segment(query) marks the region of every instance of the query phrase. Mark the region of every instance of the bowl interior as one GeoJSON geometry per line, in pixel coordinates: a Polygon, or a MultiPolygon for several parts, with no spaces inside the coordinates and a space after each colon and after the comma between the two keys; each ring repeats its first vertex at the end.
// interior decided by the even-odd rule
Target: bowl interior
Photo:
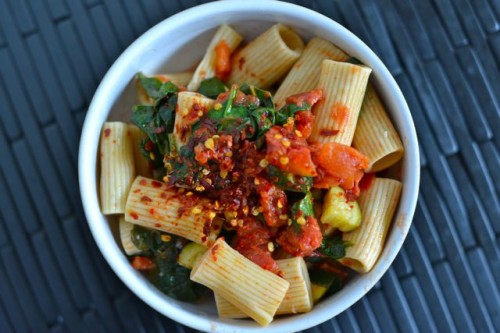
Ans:
{"type": "Polygon", "coordinates": [[[79,162],[80,186],[85,213],[95,239],[104,256],[112,268],[128,287],[153,308],[167,316],[193,328],[208,331],[252,331],[257,328],[261,331],[285,332],[302,330],[324,321],[342,312],[365,294],[380,278],[395,258],[408,232],[416,204],[419,178],[418,148],[414,126],[404,98],[390,73],[372,51],[356,37],[338,24],[315,12],[285,2],[251,1],[230,1],[218,2],[196,7],[167,19],[150,30],[130,46],[120,57],[108,72],[99,87],[89,108],[81,139],[79,162]],[[229,24],[244,36],[248,42],[276,22],[282,22],[293,28],[306,40],[317,35],[331,41],[373,69],[371,80],[379,92],[402,139],[405,149],[405,155],[400,167],[403,190],[400,203],[381,258],[370,273],[357,276],[341,291],[317,304],[310,313],[285,317],[278,317],[264,330],[251,320],[219,319],[211,296],[195,303],[179,302],[166,296],[159,291],[129,265],[116,234],[116,219],[108,219],[99,212],[97,157],[100,130],[105,120],[116,120],[129,121],[132,106],[137,103],[135,87],[132,81],[136,72],[141,71],[146,74],[178,72],[193,68],[202,57],[215,29],[222,23],[229,24]]]}

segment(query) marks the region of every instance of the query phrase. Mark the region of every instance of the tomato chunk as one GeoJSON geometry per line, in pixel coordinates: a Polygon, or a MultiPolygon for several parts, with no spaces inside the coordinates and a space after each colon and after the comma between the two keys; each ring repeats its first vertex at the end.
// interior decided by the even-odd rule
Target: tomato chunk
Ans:
{"type": "Polygon", "coordinates": [[[286,98],[286,103],[289,104],[294,104],[300,107],[303,106],[304,101],[307,104],[311,107],[323,97],[323,93],[322,89],[312,89],[314,90],[293,95],[286,98]]]}
{"type": "Polygon", "coordinates": [[[277,239],[277,243],[282,247],[284,251],[294,256],[308,256],[312,254],[314,250],[321,246],[322,240],[322,233],[317,221],[314,217],[308,216],[306,220],[306,225],[300,226],[300,230],[294,225],[290,226],[281,232],[277,239]]]}
{"type": "Polygon", "coordinates": [[[244,219],[244,224],[237,229],[237,235],[234,241],[233,246],[235,249],[247,258],[261,267],[278,274],[279,269],[268,248],[268,244],[272,238],[272,230],[261,223],[256,219],[252,217],[248,217],[244,219]]]}
{"type": "Polygon", "coordinates": [[[225,40],[221,40],[215,47],[215,74],[218,79],[224,80],[228,77],[231,71],[231,51],[229,46],[225,40]]]}
{"type": "Polygon", "coordinates": [[[307,110],[309,111],[301,111],[296,113],[295,116],[295,124],[296,130],[297,130],[301,133],[302,137],[306,139],[310,136],[312,132],[312,128],[314,121],[314,116],[311,111],[307,110]]]}
{"type": "Polygon", "coordinates": [[[313,157],[314,162],[318,165],[319,170],[317,179],[315,181],[314,186],[320,188],[326,188],[339,185],[346,190],[351,190],[354,195],[358,195],[359,191],[358,184],[369,164],[369,159],[358,151],[352,147],[336,143],[318,144],[314,150],[313,157]]]}
{"type": "Polygon", "coordinates": [[[313,177],[317,175],[316,169],[311,156],[311,152],[304,138],[297,137],[295,133],[279,126],[274,126],[265,134],[267,147],[266,154],[266,158],[268,162],[276,166],[286,172],[301,176],[309,176],[313,177]]]}
{"type": "Polygon", "coordinates": [[[281,189],[268,181],[264,179],[259,178],[257,179],[258,185],[257,190],[260,196],[260,203],[263,209],[263,214],[267,224],[271,227],[279,227],[287,224],[288,216],[288,206],[286,193],[281,189]]]}
{"type": "Polygon", "coordinates": [[[155,268],[155,264],[151,258],[143,256],[135,256],[132,261],[132,267],[136,269],[141,271],[150,270],[154,268],[155,268]]]}

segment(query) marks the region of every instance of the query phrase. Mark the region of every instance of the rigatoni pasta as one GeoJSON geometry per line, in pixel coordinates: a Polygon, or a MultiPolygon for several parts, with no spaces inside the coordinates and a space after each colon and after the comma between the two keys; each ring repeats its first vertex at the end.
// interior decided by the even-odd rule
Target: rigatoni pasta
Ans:
{"type": "Polygon", "coordinates": [[[402,183],[396,180],[381,178],[375,178],[367,191],[362,192],[358,199],[362,214],[362,221],[361,226],[353,231],[343,234],[343,241],[347,242],[351,245],[346,248],[345,258],[338,260],[343,264],[361,273],[370,271],[383,250],[384,242],[393,216],[399,201],[400,194],[402,189],[402,183]]]}
{"type": "MultiPolygon", "coordinates": [[[[277,260],[276,262],[284,279],[288,281],[290,285],[284,298],[275,314],[292,314],[306,312],[310,311],[313,305],[310,282],[306,264],[302,257],[295,257],[293,258],[277,260]]],[[[215,299],[219,316],[223,318],[244,318],[248,316],[236,306],[231,303],[217,293],[215,293],[215,299]]]]}
{"type": "Polygon", "coordinates": [[[279,87],[274,96],[274,102],[278,109],[282,107],[285,103],[285,98],[298,93],[309,91],[317,87],[320,75],[322,61],[326,59],[337,61],[345,61],[349,59],[349,55],[330,42],[319,37],[313,37],[307,44],[298,61],[293,66],[279,87]]]}
{"type": "Polygon", "coordinates": [[[308,139],[312,142],[335,142],[350,146],[354,135],[360,108],[362,103],[371,69],[365,66],[339,62],[328,60],[324,60],[322,64],[320,77],[318,87],[323,90],[326,96],[324,100],[315,107],[315,118],[311,135],[308,139]]]}
{"type": "Polygon", "coordinates": [[[134,224],[125,221],[125,220],[124,216],[120,216],[119,221],[119,231],[121,243],[124,250],[127,255],[135,255],[141,252],[141,250],[133,243],[132,238],[132,231],[134,227],[134,224]]]}
{"type": "Polygon", "coordinates": [[[297,33],[285,25],[280,24],[276,24],[236,53],[233,62],[233,67],[228,80],[231,84],[236,83],[238,84],[245,83],[265,89],[283,77],[300,56],[304,47],[303,41],[297,33]]]}
{"type": "Polygon", "coordinates": [[[127,124],[120,122],[105,122],[101,135],[100,150],[101,175],[100,188],[101,210],[104,214],[119,214],[124,212],[127,195],[131,184],[135,176],[135,171],[134,156],[131,135],[127,124]]]}
{"type": "Polygon", "coordinates": [[[268,271],[263,269],[233,249],[220,237],[215,243],[204,255],[193,269],[191,273],[191,279],[208,287],[216,292],[243,311],[246,314],[262,325],[268,325],[272,320],[276,311],[283,300],[290,284],[289,282],[268,271]]]}
{"type": "Polygon", "coordinates": [[[130,190],[126,204],[125,211],[125,221],[149,228],[160,230],[178,235],[197,243],[208,246],[214,242],[221,227],[214,220],[216,213],[211,208],[210,202],[206,199],[199,198],[195,195],[180,195],[177,191],[170,189],[163,183],[156,180],[138,176],[134,181],[130,190]]]}
{"type": "Polygon", "coordinates": [[[380,99],[372,85],[369,84],[366,91],[353,140],[353,146],[370,159],[370,165],[367,171],[372,172],[376,172],[385,169],[399,161],[403,155],[403,146],[400,138],[389,118],[380,99]]]}

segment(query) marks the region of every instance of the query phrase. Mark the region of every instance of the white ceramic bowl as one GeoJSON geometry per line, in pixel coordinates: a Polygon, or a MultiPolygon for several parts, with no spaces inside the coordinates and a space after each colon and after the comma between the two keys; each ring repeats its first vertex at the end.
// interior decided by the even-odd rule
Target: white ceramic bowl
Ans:
{"type": "Polygon", "coordinates": [[[89,108],[81,137],[79,156],[79,183],[84,210],[94,238],[107,262],[126,285],[144,301],[159,312],[185,325],[204,331],[233,332],[290,332],[302,330],[319,324],[337,315],[351,306],[371,289],[387,270],[399,251],[409,230],[417,200],[420,173],[417,137],[411,115],[402,93],[390,73],[378,57],[357,37],[337,23],[318,13],[289,3],[262,0],[242,1],[235,0],[210,3],[192,8],[166,19],[148,31],[127,48],[108,71],[97,90],[89,108]],[[371,79],[380,93],[401,136],[405,149],[404,159],[402,165],[402,181],[404,185],[400,203],[381,258],[370,273],[356,276],[341,291],[317,304],[310,313],[277,318],[267,327],[263,328],[250,320],[231,320],[218,318],[214,303],[209,299],[193,304],[176,301],[163,294],[132,268],[116,240],[112,222],[101,214],[98,200],[97,157],[100,129],[107,119],[128,119],[131,113],[130,108],[135,102],[135,93],[130,84],[136,72],[141,71],[149,74],[184,70],[191,67],[201,58],[216,27],[223,23],[228,23],[248,38],[253,38],[275,22],[282,22],[292,27],[306,39],[319,36],[331,41],[373,69],[371,79]]]}

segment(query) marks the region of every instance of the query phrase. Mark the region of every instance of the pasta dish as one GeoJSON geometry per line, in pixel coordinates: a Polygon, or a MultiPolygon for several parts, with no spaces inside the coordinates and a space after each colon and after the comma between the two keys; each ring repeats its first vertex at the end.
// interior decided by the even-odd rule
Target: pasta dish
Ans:
{"type": "Polygon", "coordinates": [[[225,318],[251,318],[262,325],[268,325],[275,316],[307,312],[322,298],[341,289],[354,274],[370,272],[379,257],[403,187],[399,180],[390,178],[397,163],[403,156],[403,145],[375,89],[369,81],[371,69],[330,42],[317,36],[305,43],[294,30],[282,24],[275,24],[255,39],[242,46],[243,37],[231,27],[222,24],[217,30],[195,72],[136,74],[138,102],[131,112],[131,123],[106,122],[102,129],[100,149],[100,197],[102,214],[119,215],[119,227],[122,245],[134,268],[142,272],[168,296],[185,301],[195,301],[209,290],[213,292],[219,316],[225,318]]]}

